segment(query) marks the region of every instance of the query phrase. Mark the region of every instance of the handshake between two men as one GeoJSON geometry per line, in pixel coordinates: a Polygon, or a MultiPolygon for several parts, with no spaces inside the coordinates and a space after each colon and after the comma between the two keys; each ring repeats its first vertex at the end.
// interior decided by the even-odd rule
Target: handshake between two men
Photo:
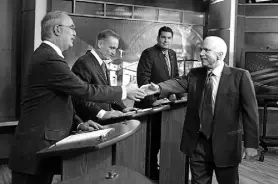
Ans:
{"type": "MultiPolygon", "coordinates": [[[[139,88],[135,81],[132,81],[125,86],[124,87],[126,91],[126,98],[132,100],[136,101],[140,101],[146,97],[146,96],[153,95],[159,92],[159,86],[155,84],[151,83],[151,84],[144,85],[139,88]]],[[[103,115],[99,120],[106,120],[108,119],[120,117],[129,112],[138,110],[137,108],[131,107],[127,107],[123,109],[121,110],[123,111],[118,110],[114,110],[106,111],[103,115]]],[[[97,123],[92,120],[88,120],[88,121],[78,124],[80,125],[76,128],[79,130],[84,131],[92,131],[101,129],[105,129],[105,126],[103,126],[97,123]]]]}

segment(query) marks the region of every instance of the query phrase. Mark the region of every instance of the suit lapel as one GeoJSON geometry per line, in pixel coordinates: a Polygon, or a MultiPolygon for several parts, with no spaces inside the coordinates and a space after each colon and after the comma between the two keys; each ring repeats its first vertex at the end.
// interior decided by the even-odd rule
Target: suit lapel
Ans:
{"type": "MultiPolygon", "coordinates": [[[[163,53],[162,52],[162,51],[158,45],[155,45],[155,47],[157,50],[158,57],[160,62],[159,64],[161,64],[162,68],[163,66],[164,71],[169,78],[170,78],[170,77],[167,64],[166,63],[165,57],[163,53]]],[[[170,58],[170,55],[169,56],[170,58]]]]}
{"type": "Polygon", "coordinates": [[[223,94],[227,93],[227,90],[229,90],[229,80],[231,73],[230,67],[225,64],[223,69],[222,74],[220,79],[218,88],[216,97],[215,102],[215,106],[214,113],[215,111],[214,115],[215,114],[217,113],[217,109],[219,105],[218,104],[220,100],[221,102],[220,95],[218,94],[223,94]]]}
{"type": "Polygon", "coordinates": [[[198,76],[197,81],[196,91],[194,91],[196,94],[196,99],[197,103],[195,104],[198,104],[198,111],[199,116],[200,120],[201,118],[200,114],[201,115],[200,109],[201,101],[203,97],[203,91],[206,78],[207,74],[207,69],[203,67],[201,71],[200,70],[200,75],[198,76]]]}
{"type": "MultiPolygon", "coordinates": [[[[97,71],[100,75],[103,80],[107,82],[108,85],[109,83],[107,78],[106,80],[106,77],[103,70],[102,69],[96,57],[89,51],[88,51],[91,57],[93,62],[94,62],[94,65],[97,70],[97,71]]],[[[108,78],[108,74],[107,77],[108,78]]]]}
{"type": "Polygon", "coordinates": [[[174,70],[174,63],[173,65],[174,60],[174,56],[172,52],[171,51],[170,49],[168,52],[170,61],[171,69],[171,76],[169,77],[173,78],[174,70]]]}

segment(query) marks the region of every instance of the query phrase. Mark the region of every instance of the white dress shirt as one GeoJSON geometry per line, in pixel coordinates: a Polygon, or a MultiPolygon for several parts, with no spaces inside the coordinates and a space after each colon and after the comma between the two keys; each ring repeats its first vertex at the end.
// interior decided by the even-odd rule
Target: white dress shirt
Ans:
{"type": "Polygon", "coordinates": [[[212,98],[213,110],[214,112],[215,102],[216,98],[219,85],[220,80],[224,66],[224,61],[219,64],[221,65],[219,65],[211,71],[214,75],[211,76],[213,87],[212,94],[212,98]]]}
{"type": "Polygon", "coordinates": [[[63,58],[64,58],[64,57],[60,48],[51,42],[46,40],[42,41],[42,43],[44,43],[48,45],[54,49],[57,53],[57,54],[63,58]]]}

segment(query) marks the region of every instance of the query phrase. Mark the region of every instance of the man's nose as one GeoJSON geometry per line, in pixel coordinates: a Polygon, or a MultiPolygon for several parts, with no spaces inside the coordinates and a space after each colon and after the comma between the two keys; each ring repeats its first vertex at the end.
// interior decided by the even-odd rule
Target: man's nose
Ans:
{"type": "Polygon", "coordinates": [[[73,30],[73,36],[76,37],[76,32],[77,31],[73,30]]]}
{"type": "Polygon", "coordinates": [[[205,51],[202,49],[200,53],[200,55],[204,55],[205,51]]]}

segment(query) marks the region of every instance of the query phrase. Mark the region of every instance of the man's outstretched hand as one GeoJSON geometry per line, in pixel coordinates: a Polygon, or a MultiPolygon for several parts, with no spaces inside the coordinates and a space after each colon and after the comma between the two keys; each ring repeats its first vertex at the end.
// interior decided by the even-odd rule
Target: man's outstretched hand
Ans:
{"type": "Polygon", "coordinates": [[[127,94],[127,98],[131,100],[138,101],[139,101],[145,97],[146,96],[148,95],[141,89],[139,89],[136,83],[136,81],[132,81],[130,82],[125,86],[126,88],[127,94]]]}
{"type": "Polygon", "coordinates": [[[157,85],[153,83],[149,83],[151,84],[147,84],[140,87],[140,89],[141,89],[148,95],[153,95],[159,93],[160,93],[160,87],[157,85]]]}

